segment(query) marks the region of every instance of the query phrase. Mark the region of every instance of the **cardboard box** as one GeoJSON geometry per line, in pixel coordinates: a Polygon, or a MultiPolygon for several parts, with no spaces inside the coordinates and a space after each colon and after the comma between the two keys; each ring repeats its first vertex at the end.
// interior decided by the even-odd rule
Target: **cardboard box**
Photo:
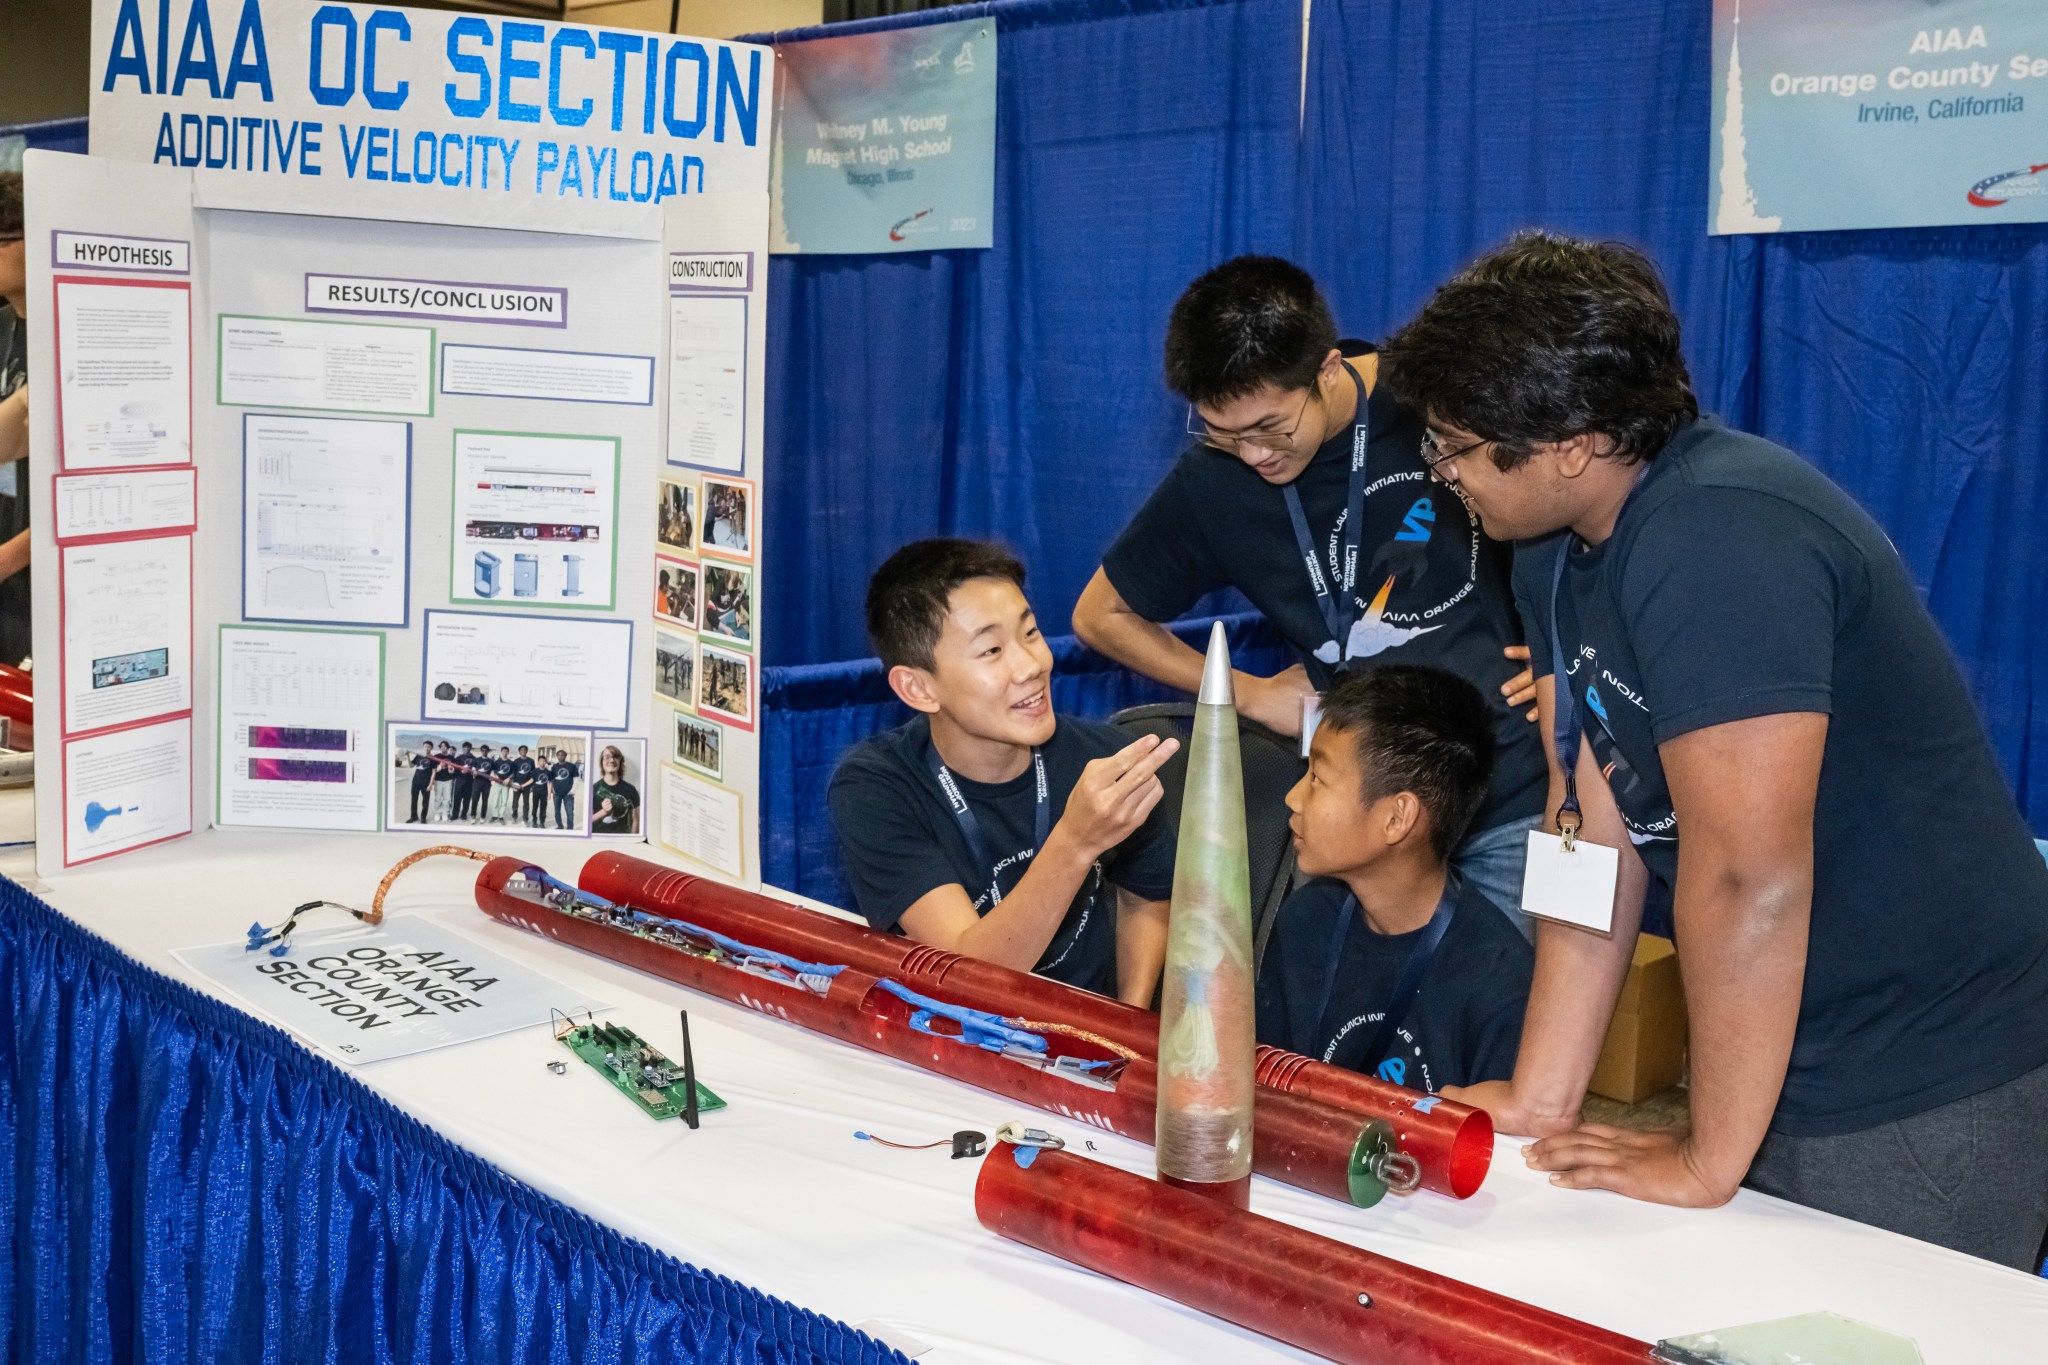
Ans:
{"type": "Polygon", "coordinates": [[[1685,1005],[1676,953],[1670,939],[1643,933],[1639,938],[1589,1089],[1599,1095],[1626,1103],[1636,1103],[1676,1085],[1684,1073],[1686,1037],[1685,1005]]]}

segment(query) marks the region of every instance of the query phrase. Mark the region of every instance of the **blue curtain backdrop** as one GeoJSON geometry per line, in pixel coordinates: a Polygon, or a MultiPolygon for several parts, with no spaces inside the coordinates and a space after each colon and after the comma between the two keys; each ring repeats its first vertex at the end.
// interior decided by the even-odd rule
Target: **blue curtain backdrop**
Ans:
{"type": "Polygon", "coordinates": [[[1177,446],[1185,415],[1158,381],[1167,309],[1187,280],[1214,261],[1245,251],[1291,247],[1300,87],[1299,0],[1021,1],[838,27],[833,34],[993,12],[998,21],[999,65],[994,244],[991,249],[871,257],[775,256],[769,270],[767,476],[779,490],[766,509],[775,557],[763,642],[770,664],[824,663],[867,655],[861,608],[867,574],[900,543],[934,533],[1003,537],[1032,566],[1032,594],[1050,633],[1064,632],[1074,601],[1105,547],[1177,446]]]}
{"type": "Polygon", "coordinates": [[[326,1361],[413,1365],[537,1365],[571,1361],[651,1365],[908,1365],[905,1357],[842,1325],[652,1251],[539,1194],[437,1136],[278,1031],[140,965],[10,883],[0,881],[0,978],[10,1005],[0,1028],[0,1346],[15,1365],[228,1365],[326,1361]]]}
{"type": "Polygon", "coordinates": [[[778,257],[771,263],[767,475],[777,483],[765,647],[764,875],[822,897],[839,891],[821,789],[839,748],[893,719],[882,705],[837,707],[830,678],[858,690],[864,654],[859,599],[867,572],[903,540],[942,532],[1003,537],[1028,558],[1041,619],[1059,631],[1102,550],[1178,453],[1181,412],[1159,379],[1164,317],[1182,286],[1208,265],[1248,249],[1291,253],[1319,276],[1347,334],[1384,336],[1469,256],[1527,225],[1632,240],[1651,250],[1672,284],[1703,403],[1803,453],[1864,502],[1896,541],[1960,657],[2005,768],[2037,833],[2048,829],[2048,713],[2035,700],[2048,673],[2048,229],[2016,227],[1710,238],[1705,234],[1711,69],[1709,6],[1649,0],[1315,0],[1304,90],[1297,0],[1192,6],[1024,1],[993,6],[1002,38],[996,248],[890,257],[778,257]]]}
{"type": "Polygon", "coordinates": [[[1315,0],[1297,233],[1301,260],[1321,279],[1346,327],[1380,335],[1398,325],[1466,258],[1526,225],[1629,240],[1648,248],[1664,270],[1684,321],[1689,362],[1704,405],[1805,455],[1862,502],[1891,535],[1961,660],[2004,768],[2036,833],[2048,824],[2048,432],[2048,227],[2005,226],[1708,238],[1705,231],[1711,125],[1711,7],[1650,0],[1473,0],[1455,5],[1383,0],[1315,0]]]}

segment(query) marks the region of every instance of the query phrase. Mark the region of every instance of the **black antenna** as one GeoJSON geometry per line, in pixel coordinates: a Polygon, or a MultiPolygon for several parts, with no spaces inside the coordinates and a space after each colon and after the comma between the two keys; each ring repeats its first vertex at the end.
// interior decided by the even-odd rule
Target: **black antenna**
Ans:
{"type": "Polygon", "coordinates": [[[683,1118],[687,1126],[693,1131],[699,1128],[699,1119],[694,1066],[687,1010],[679,1011],[682,1036],[682,1071],[686,1094],[683,1118]]]}

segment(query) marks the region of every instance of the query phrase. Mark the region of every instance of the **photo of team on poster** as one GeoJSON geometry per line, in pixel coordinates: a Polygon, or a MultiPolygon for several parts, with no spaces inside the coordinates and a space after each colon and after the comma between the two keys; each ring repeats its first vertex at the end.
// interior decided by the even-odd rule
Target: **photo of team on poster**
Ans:
{"type": "Polygon", "coordinates": [[[699,565],[657,556],[656,563],[655,613],[659,619],[692,630],[698,627],[699,565]]]}
{"type": "Polygon", "coordinates": [[[656,644],[655,689],[660,696],[684,706],[695,705],[696,651],[695,641],[689,637],[657,629],[655,633],[656,644]]]}
{"type": "Polygon", "coordinates": [[[464,834],[581,835],[589,833],[588,775],[586,764],[593,743],[589,732],[489,727],[450,727],[399,722],[388,725],[389,779],[385,821],[387,829],[432,825],[464,827],[464,834]]]}
{"type": "Polygon", "coordinates": [[[746,655],[726,652],[705,641],[702,646],[698,667],[699,687],[697,706],[700,714],[712,715],[747,729],[752,729],[751,694],[751,659],[746,655]]]}
{"type": "Polygon", "coordinates": [[[703,569],[703,602],[702,629],[705,634],[728,641],[743,649],[753,649],[754,623],[753,570],[748,567],[708,563],[703,569]]]}
{"type": "Polygon", "coordinates": [[[716,780],[722,780],[722,756],[723,730],[721,726],[683,713],[675,713],[673,717],[674,743],[672,762],[677,766],[716,780]]]}
{"type": "Polygon", "coordinates": [[[751,558],[753,554],[753,484],[743,480],[708,477],[703,478],[703,508],[702,551],[707,554],[736,558],[751,558]]]}
{"type": "Polygon", "coordinates": [[[643,790],[646,784],[647,743],[643,740],[606,740],[598,747],[591,781],[589,803],[590,833],[595,837],[643,839],[645,830],[643,790]]]}
{"type": "Polygon", "coordinates": [[[697,549],[696,490],[693,485],[664,478],[658,480],[657,513],[657,540],[662,547],[685,554],[695,554],[697,549]]]}

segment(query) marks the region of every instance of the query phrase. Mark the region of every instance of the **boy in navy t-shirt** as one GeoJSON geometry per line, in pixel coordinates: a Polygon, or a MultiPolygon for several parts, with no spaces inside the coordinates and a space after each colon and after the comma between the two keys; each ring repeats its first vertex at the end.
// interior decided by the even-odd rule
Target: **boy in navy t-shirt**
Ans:
{"type": "Polygon", "coordinates": [[[998,546],[939,538],[904,546],[878,569],[869,586],[866,620],[896,696],[920,714],[908,724],[861,743],[845,755],[829,786],[829,802],[860,911],[876,929],[893,929],[924,942],[1149,1007],[1163,964],[1176,831],[1154,812],[1164,792],[1155,772],[1179,746],[1150,735],[1132,742],[1114,728],[1054,715],[1049,697],[1052,658],[1023,592],[1023,564],[998,546]]]}
{"type": "Polygon", "coordinates": [[[1311,879],[1283,902],[1261,966],[1257,1016],[1260,1041],[1424,1091],[1511,1077],[1531,978],[1534,950],[1479,888],[1454,876],[1446,862],[1486,799],[1495,748],[1489,709],[1474,686],[1445,671],[1423,666],[1389,665],[1339,676],[1325,695],[1306,776],[1287,796],[1299,869],[1311,879]]]}
{"type": "Polygon", "coordinates": [[[1517,540],[1515,584],[1537,668],[1545,734],[1555,734],[1548,807],[1619,857],[1612,902],[1578,907],[1613,916],[1611,937],[1546,921],[1515,1077],[1453,1097],[1485,1105],[1503,1129],[1540,1138],[1524,1155],[1557,1183],[1679,1205],[1719,1205],[1741,1185],[2021,1268],[2039,1265],[2048,1198],[2048,881],[1956,663],[1895,548],[1856,502],[1795,453],[1700,414],[1680,346],[1680,327],[1654,266],[1634,249],[1536,233],[1520,237],[1467,266],[1388,344],[1387,382],[1429,420],[1433,467],[1465,496],[1491,537],[1517,540]],[[1646,884],[1670,889],[1689,1020],[1690,1128],[1637,1134],[1577,1122],[1581,1098],[1635,941],[1646,884]]]}

